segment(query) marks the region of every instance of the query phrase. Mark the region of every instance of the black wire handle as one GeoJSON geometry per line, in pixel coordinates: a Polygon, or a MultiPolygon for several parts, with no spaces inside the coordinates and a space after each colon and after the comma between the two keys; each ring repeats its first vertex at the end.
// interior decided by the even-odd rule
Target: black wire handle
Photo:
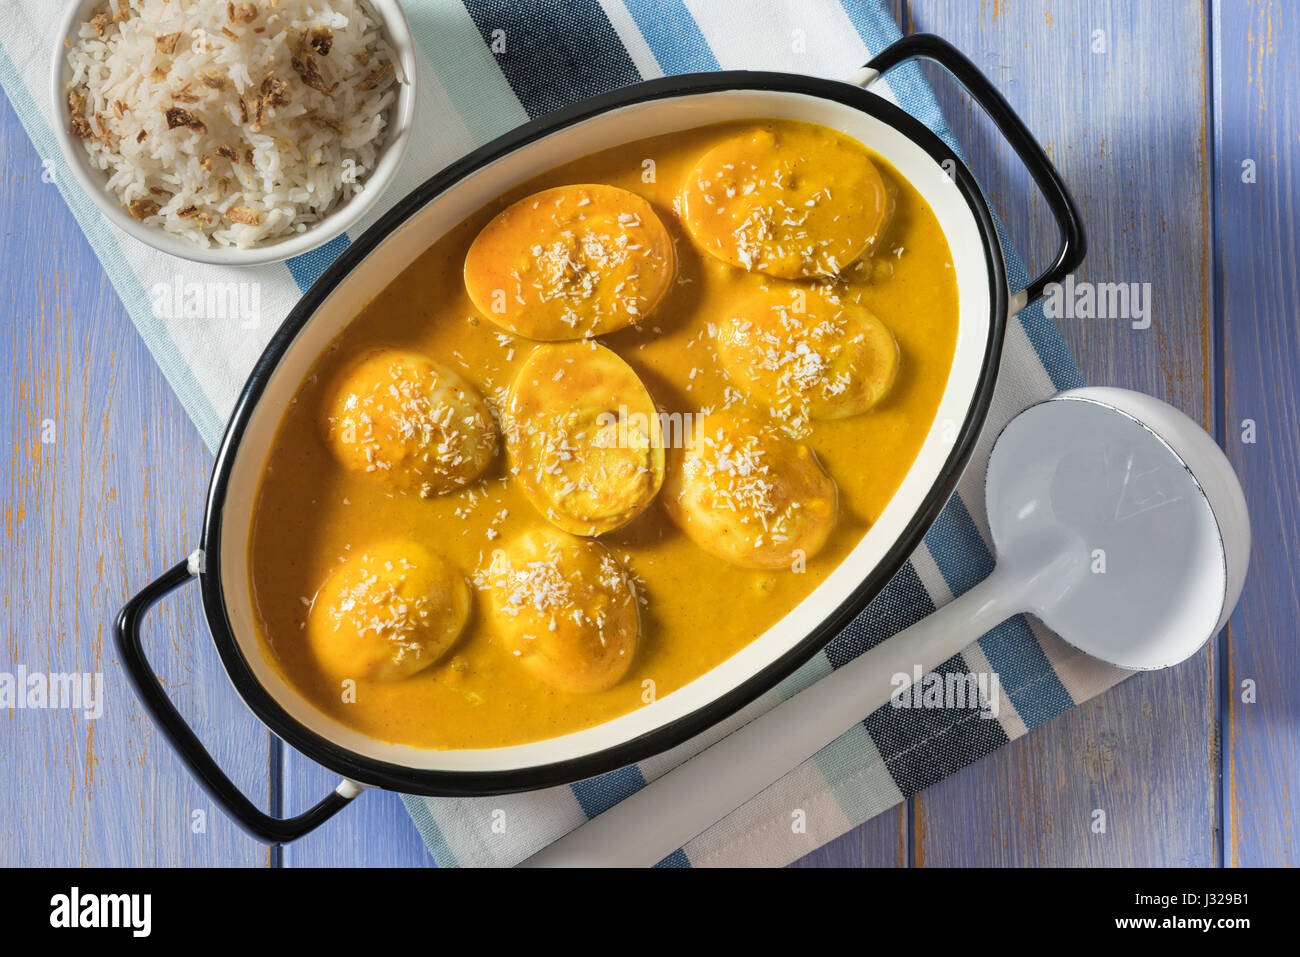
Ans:
{"type": "Polygon", "coordinates": [[[141,627],[148,610],[165,596],[190,580],[197,580],[197,575],[187,559],[175,565],[129,600],[118,615],[115,625],[118,650],[124,667],[141,701],[205,791],[249,834],[268,843],[288,843],[314,830],[349,803],[362,789],[347,780],[309,810],[292,818],[277,818],[267,814],[251,802],[224,773],[168,698],[144,652],[141,641],[141,627]]]}
{"type": "MultiPolygon", "coordinates": [[[[1013,305],[1013,312],[1042,296],[1047,285],[1063,282],[1068,274],[1080,265],[1086,253],[1086,237],[1079,212],[1063,180],[1043,149],[1008,102],[968,58],[945,40],[932,34],[916,34],[899,40],[870,60],[863,69],[879,75],[910,59],[921,58],[933,61],[946,69],[987,113],[1021,159],[1044,196],[1060,230],[1061,240],[1054,262],[1024,289],[1024,301],[1013,305]]],[[[869,74],[863,78],[869,83],[877,77],[869,74]]]]}

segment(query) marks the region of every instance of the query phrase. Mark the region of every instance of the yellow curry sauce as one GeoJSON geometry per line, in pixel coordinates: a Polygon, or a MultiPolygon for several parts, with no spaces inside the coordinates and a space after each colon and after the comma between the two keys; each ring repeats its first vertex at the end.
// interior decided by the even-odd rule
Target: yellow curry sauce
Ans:
{"type": "MultiPolygon", "coordinates": [[[[667,514],[662,494],[628,523],[598,538],[622,564],[640,596],[640,640],[630,667],[614,687],[592,693],[560,690],[514,659],[485,594],[473,587],[468,623],[455,644],[433,664],[399,680],[362,676],[344,682],[321,668],[305,637],[310,608],[343,559],[396,542],[417,541],[480,583],[497,549],[552,526],[520,487],[500,449],[481,477],[454,491],[419,495],[342,466],[327,442],[326,417],[333,383],[361,357],[381,347],[429,356],[473,385],[498,415],[510,402],[509,388],[538,343],[509,333],[478,311],[466,288],[464,261],[474,239],[499,212],[540,190],[572,184],[606,184],[643,197],[669,232],[677,273],[656,309],[640,324],[599,336],[599,342],[627,362],[663,412],[688,413],[726,408],[757,416],[772,416],[768,406],[740,394],[717,358],[716,332],[740,304],[764,293],[813,296],[819,277],[789,280],[742,270],[703,250],[678,215],[686,185],[702,159],[740,134],[773,135],[805,157],[834,156],[863,147],[828,129],[781,120],[714,125],[633,142],[553,169],[500,197],[437,241],[366,307],[326,351],[284,414],[261,478],[249,551],[250,584],[261,637],[284,676],[316,706],[346,725],[381,740],[438,749],[496,747],[544,739],[597,724],[668,694],[733,655],[791,610],[845,558],[886,505],[915,459],[944,391],[956,343],[958,304],[951,254],[934,215],[917,192],[883,159],[872,157],[893,209],[883,234],[833,282],[842,303],[863,308],[892,332],[898,347],[897,373],[885,396],[864,413],[800,422],[799,434],[838,488],[838,518],[827,540],[801,571],[747,568],[724,561],[695,544],[667,514]]],[[[873,178],[846,174],[845,183],[872,185],[873,178]]],[[[816,183],[800,182],[801,196],[817,191],[816,183]]]]}

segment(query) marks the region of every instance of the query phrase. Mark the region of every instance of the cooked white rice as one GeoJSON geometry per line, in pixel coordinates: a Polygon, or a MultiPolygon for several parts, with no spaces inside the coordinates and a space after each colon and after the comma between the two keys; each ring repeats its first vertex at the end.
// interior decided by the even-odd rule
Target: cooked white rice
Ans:
{"type": "Polygon", "coordinates": [[[106,187],[136,219],[204,245],[249,247],[303,232],[361,189],[381,150],[402,76],[396,56],[380,34],[378,19],[357,0],[261,0],[255,3],[220,0],[106,0],[68,48],[72,74],[65,106],[71,128],[86,147],[93,166],[106,172],[106,187]]]}

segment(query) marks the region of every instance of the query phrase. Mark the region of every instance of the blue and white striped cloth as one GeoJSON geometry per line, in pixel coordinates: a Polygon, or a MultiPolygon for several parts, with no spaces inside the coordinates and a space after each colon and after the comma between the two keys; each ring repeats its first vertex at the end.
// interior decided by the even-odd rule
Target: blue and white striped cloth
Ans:
{"type": "MultiPolygon", "coordinates": [[[[745,67],[844,78],[900,35],[881,0],[747,0],[742,11],[730,0],[404,0],[423,57],[416,127],[405,167],[356,235],[401,196],[448,163],[521,122],[590,95],[663,74],[745,67]],[[493,53],[493,37],[504,37],[504,52],[493,53]]],[[[943,672],[996,672],[1002,681],[996,720],[980,718],[978,709],[883,709],[663,862],[674,866],[785,865],[1122,679],[1126,673],[1090,661],[1033,622],[1020,616],[994,630],[939,669],[943,672]]],[[[406,798],[411,815],[439,865],[513,865],[744,722],[961,593],[990,572],[992,561],[982,510],[982,481],[988,448],[1000,427],[1022,408],[1083,379],[1058,332],[1036,304],[1010,323],[1000,381],[984,437],[958,490],[912,559],[859,618],[792,678],[732,719],[667,754],[576,785],[514,796],[463,800],[406,798]]],[[[49,124],[62,121],[48,98],[45,79],[58,22],[49,0],[6,0],[0,10],[0,81],[142,335],[209,445],[215,447],[239,389],[265,343],[299,296],[349,243],[347,236],[286,263],[237,271],[181,262],[136,242],[105,222],[64,166],[49,124]],[[237,323],[156,316],[149,291],[183,273],[187,282],[259,282],[261,321],[251,329],[237,323]]],[[[919,69],[905,64],[876,87],[958,148],[919,69]]],[[[1003,236],[1013,289],[1027,281],[1022,261],[1003,236]]]]}

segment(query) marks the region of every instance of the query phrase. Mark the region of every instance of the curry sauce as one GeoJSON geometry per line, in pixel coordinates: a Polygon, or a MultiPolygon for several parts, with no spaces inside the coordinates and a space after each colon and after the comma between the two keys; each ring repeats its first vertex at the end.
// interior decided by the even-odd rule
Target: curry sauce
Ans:
{"type": "MultiPolygon", "coordinates": [[[[785,120],[712,125],[624,144],[551,170],[501,196],[439,239],[368,305],[325,351],[285,412],[262,473],[249,549],[250,586],[261,639],[283,675],[321,710],[354,729],[386,741],[437,749],[496,747],[535,741],[592,726],[669,694],[728,658],[768,629],[818,586],[856,545],[900,485],[922,445],[944,391],[957,342],[958,298],[951,254],[938,222],[918,192],[874,153],[869,175],[856,173],[845,181],[882,189],[890,207],[883,227],[866,211],[853,209],[851,244],[819,248],[803,270],[783,249],[772,275],[746,268],[747,246],[709,251],[699,231],[687,225],[683,200],[700,201],[702,161],[741,136],[774,137],[803,159],[832,158],[837,165],[861,145],[831,130],[785,120]],[[619,564],[635,590],[640,639],[614,686],[594,691],[557,687],[517,661],[518,642],[484,588],[496,555],[556,526],[539,510],[537,485],[522,488],[508,457],[481,428],[465,447],[477,459],[452,485],[405,489],[339,462],[326,418],[338,384],[361,359],[380,349],[430,357],[481,395],[496,419],[511,407],[513,382],[541,345],[491,317],[488,288],[467,290],[464,265],[476,238],[504,211],[540,191],[575,184],[599,184],[631,191],[647,203],[672,244],[646,259],[654,268],[639,277],[647,313],[621,329],[599,316],[596,341],[626,363],[673,428],[720,411],[778,422],[810,450],[836,491],[834,523],[798,567],[748,568],[699,546],[670,515],[665,498],[681,459],[669,448],[668,480],[612,523],[590,529],[619,564]],[[394,680],[375,671],[344,679],[323,667],[306,638],[313,605],[334,592],[340,562],[406,540],[429,548],[473,583],[467,622],[457,640],[432,664],[394,680]],[[794,413],[774,406],[762,380],[743,383],[744,353],[733,348],[720,362],[718,333],[757,297],[815,301],[829,290],[847,311],[867,315],[873,343],[891,334],[898,350],[849,404],[826,401],[794,413]],[[676,266],[665,292],[658,272],[665,262],[676,266]]],[[[834,222],[833,203],[854,203],[848,192],[822,186],[794,165],[792,195],[820,197],[819,217],[834,222]]],[[[555,313],[541,341],[564,338],[555,313]]]]}

